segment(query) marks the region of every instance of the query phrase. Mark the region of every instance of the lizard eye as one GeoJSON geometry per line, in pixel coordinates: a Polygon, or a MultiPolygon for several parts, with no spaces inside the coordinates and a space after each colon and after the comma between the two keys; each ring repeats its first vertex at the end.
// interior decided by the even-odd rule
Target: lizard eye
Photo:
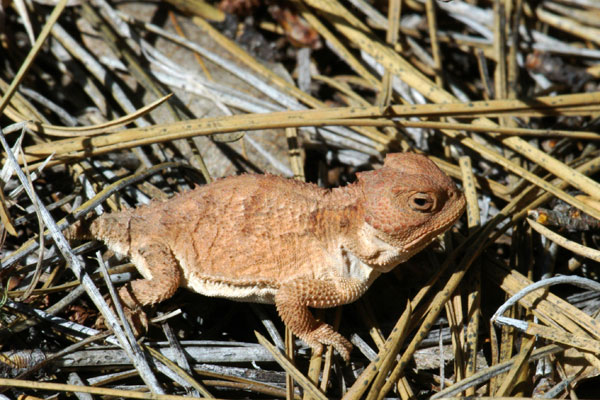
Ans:
{"type": "Polygon", "coordinates": [[[409,198],[409,205],[414,211],[423,212],[428,212],[434,209],[435,205],[435,200],[430,194],[426,193],[416,193],[409,198]]]}

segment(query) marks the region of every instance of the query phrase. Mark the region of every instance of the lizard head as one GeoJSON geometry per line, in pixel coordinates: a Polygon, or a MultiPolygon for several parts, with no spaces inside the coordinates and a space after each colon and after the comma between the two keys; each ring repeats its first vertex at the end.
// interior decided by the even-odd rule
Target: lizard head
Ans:
{"type": "Polygon", "coordinates": [[[411,153],[395,153],[386,155],[383,167],[377,170],[357,174],[359,181],[362,185],[364,197],[365,221],[374,228],[378,237],[397,248],[401,248],[408,258],[426,246],[437,236],[451,227],[464,211],[466,203],[464,195],[450,178],[425,156],[411,153]]]}

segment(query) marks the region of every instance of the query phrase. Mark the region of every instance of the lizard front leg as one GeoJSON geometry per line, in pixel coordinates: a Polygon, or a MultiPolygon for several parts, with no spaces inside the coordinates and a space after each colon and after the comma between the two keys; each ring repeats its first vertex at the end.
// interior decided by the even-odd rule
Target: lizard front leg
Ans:
{"type": "Polygon", "coordinates": [[[322,351],[322,345],[332,345],[340,354],[345,361],[349,361],[352,344],[329,325],[315,320],[308,307],[321,308],[329,308],[355,301],[366,291],[368,285],[355,279],[341,278],[332,278],[326,281],[312,278],[300,278],[283,284],[278,290],[275,296],[275,304],[280,316],[288,328],[296,335],[316,351],[322,351]]]}

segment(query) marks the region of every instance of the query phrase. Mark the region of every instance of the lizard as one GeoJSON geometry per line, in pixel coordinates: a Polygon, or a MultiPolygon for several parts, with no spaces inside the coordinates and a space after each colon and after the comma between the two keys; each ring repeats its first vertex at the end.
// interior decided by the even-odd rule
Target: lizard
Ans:
{"type": "Polygon", "coordinates": [[[140,306],[156,304],[172,296],[181,286],[203,295],[242,301],[275,304],[278,313],[290,331],[318,352],[325,345],[332,345],[347,362],[353,345],[329,325],[314,318],[309,308],[328,308],[350,303],[361,297],[377,277],[409,259],[454,224],[464,211],[466,202],[463,194],[452,180],[425,156],[412,153],[392,153],[387,155],[381,168],[357,173],[357,182],[338,188],[326,189],[314,184],[267,174],[245,174],[227,177],[179,194],[167,200],[113,213],[106,213],[95,219],[77,223],[71,227],[69,237],[102,239],[113,252],[129,257],[143,278],[132,281],[118,290],[124,307],[141,312],[140,306]]]}

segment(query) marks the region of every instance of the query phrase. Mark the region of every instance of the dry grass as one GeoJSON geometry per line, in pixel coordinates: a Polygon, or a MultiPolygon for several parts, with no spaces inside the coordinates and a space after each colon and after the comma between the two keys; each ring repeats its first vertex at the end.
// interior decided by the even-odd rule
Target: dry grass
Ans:
{"type": "Polygon", "coordinates": [[[3,50],[0,99],[2,156],[0,212],[2,241],[0,391],[6,396],[59,397],[63,392],[133,398],[221,397],[362,398],[548,397],[567,398],[593,397],[600,370],[600,329],[598,325],[598,231],[600,215],[599,150],[600,7],[593,1],[438,1],[293,0],[288,10],[273,2],[245,12],[242,1],[221,1],[254,20],[236,20],[201,0],[140,3],[15,0],[3,3],[0,40],[3,50]],[[427,154],[463,186],[468,202],[468,213],[443,239],[443,251],[427,250],[383,278],[356,304],[320,313],[357,345],[347,366],[329,349],[323,356],[309,351],[282,329],[273,307],[233,303],[182,292],[149,312],[157,317],[146,337],[138,341],[107,307],[104,296],[137,273],[127,259],[118,260],[97,243],[69,244],[60,230],[89,213],[115,210],[163,198],[224,175],[242,172],[271,172],[332,186],[350,181],[355,171],[378,164],[384,153],[410,150],[427,154]],[[99,311],[113,325],[110,336],[91,327],[99,311]]]}

